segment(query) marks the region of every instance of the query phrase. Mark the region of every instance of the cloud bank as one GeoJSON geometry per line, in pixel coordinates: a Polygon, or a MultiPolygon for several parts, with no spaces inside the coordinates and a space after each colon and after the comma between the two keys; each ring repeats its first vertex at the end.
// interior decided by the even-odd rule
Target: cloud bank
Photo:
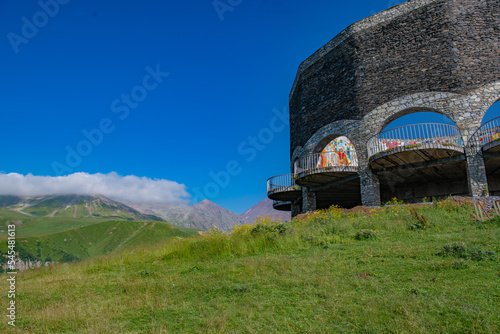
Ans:
{"type": "Polygon", "coordinates": [[[101,195],[115,200],[142,203],[183,204],[189,203],[187,199],[190,195],[186,190],[186,186],[172,181],[160,179],[152,179],[144,177],[130,176],[121,176],[114,172],[107,174],[99,174],[75,173],[70,175],[53,177],[49,176],[35,176],[31,174],[25,175],[14,173],[4,174],[0,174],[0,195],[34,196],[47,195],[66,195],[70,194],[87,195],[101,195]]]}

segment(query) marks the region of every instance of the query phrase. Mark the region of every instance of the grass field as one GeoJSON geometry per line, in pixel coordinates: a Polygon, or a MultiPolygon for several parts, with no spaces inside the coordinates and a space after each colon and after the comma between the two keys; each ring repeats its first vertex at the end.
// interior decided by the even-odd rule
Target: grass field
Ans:
{"type": "MultiPolygon", "coordinates": [[[[64,262],[69,262],[87,259],[109,253],[143,246],[154,245],[173,237],[187,237],[195,234],[197,230],[178,228],[164,222],[119,221],[95,221],[91,224],[79,223],[83,226],[72,228],[68,226],[78,225],[76,218],[74,224],[70,224],[66,221],[67,228],[60,232],[48,234],[46,229],[41,229],[42,234],[23,238],[21,233],[17,238],[21,259],[39,260],[43,262],[49,261],[64,262]]],[[[7,242],[1,240],[0,249],[2,253],[7,254],[7,242]]],[[[53,225],[52,218],[49,223],[53,225]]]]}
{"type": "MultiPolygon", "coordinates": [[[[500,217],[480,223],[471,218],[472,209],[467,205],[458,205],[448,200],[437,204],[417,207],[418,214],[406,206],[392,206],[370,212],[347,213],[334,208],[317,212],[303,220],[287,223],[264,220],[253,226],[242,226],[227,235],[215,230],[202,236],[171,240],[158,246],[104,256],[75,264],[64,264],[51,269],[38,269],[17,275],[17,323],[9,332],[31,333],[500,333],[500,269],[498,257],[500,250],[500,217]]],[[[0,324],[0,331],[5,332],[10,328],[5,318],[0,324]]],[[[6,309],[8,300],[4,294],[2,309],[6,309]]]]}

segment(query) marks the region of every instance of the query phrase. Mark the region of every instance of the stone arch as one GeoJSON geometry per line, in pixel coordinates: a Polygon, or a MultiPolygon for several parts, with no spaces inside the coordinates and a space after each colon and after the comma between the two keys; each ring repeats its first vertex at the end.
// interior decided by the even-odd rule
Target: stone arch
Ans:
{"type": "Polygon", "coordinates": [[[296,161],[294,159],[315,153],[320,153],[323,148],[332,140],[340,136],[346,136],[352,143],[359,155],[359,150],[365,150],[365,145],[359,140],[360,122],[355,120],[340,120],[324,126],[311,137],[303,147],[302,146],[296,147],[292,155],[291,161],[296,161]]]}
{"type": "Polygon", "coordinates": [[[486,107],[486,111],[484,114],[483,119],[482,117],[481,127],[492,120],[499,117],[500,105],[500,94],[498,97],[490,106],[486,107]],[[495,117],[491,117],[491,114],[489,118],[485,117],[490,113],[490,111],[497,115],[495,117]]]}
{"type": "Polygon", "coordinates": [[[412,114],[426,112],[438,114],[451,120],[448,116],[442,113],[437,110],[429,108],[418,107],[414,107],[414,108],[405,109],[394,114],[393,114],[388,118],[385,121],[382,125],[382,127],[378,133],[379,133],[385,130],[390,123],[403,117],[412,114]]]}
{"type": "Polygon", "coordinates": [[[455,124],[459,125],[458,115],[450,107],[450,100],[454,99],[458,99],[460,95],[449,93],[444,93],[435,92],[431,93],[420,93],[401,97],[395,100],[383,104],[367,114],[361,121],[364,131],[363,135],[367,137],[372,137],[376,134],[380,133],[389,123],[398,118],[412,113],[426,111],[435,112],[447,117],[452,120],[455,124]]]}
{"type": "Polygon", "coordinates": [[[481,101],[483,105],[483,112],[481,116],[481,120],[488,109],[498,102],[500,102],[500,81],[491,84],[485,87],[474,94],[470,94],[472,99],[474,97],[475,102],[481,101]]]}
{"type": "Polygon", "coordinates": [[[404,115],[421,111],[429,111],[441,114],[452,120],[466,137],[470,136],[481,126],[481,122],[486,112],[500,97],[500,82],[496,82],[470,92],[466,95],[450,93],[438,92],[419,93],[407,96],[404,96],[381,105],[364,116],[361,121],[363,132],[360,134],[368,139],[376,133],[380,133],[390,122],[404,115]]]}

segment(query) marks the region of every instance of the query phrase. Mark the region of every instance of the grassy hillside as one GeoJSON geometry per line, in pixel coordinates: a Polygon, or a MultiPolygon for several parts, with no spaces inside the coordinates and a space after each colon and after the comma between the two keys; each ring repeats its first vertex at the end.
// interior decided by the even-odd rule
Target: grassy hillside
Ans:
{"type": "MultiPolygon", "coordinates": [[[[368,212],[349,213],[334,209],[318,212],[304,220],[294,220],[289,223],[262,221],[256,225],[237,228],[229,235],[214,231],[204,235],[180,240],[172,240],[160,246],[105,256],[80,263],[57,266],[53,270],[45,268],[21,274],[17,277],[18,323],[13,332],[50,333],[356,333],[500,333],[500,269],[498,257],[500,250],[500,217],[481,223],[471,218],[472,209],[467,204],[459,205],[448,200],[434,205],[417,207],[418,215],[410,207],[394,206],[368,212]]],[[[0,331],[6,331],[7,325],[5,320],[0,323],[0,331]]],[[[113,226],[103,226],[103,234],[113,226]]],[[[3,298],[1,307],[6,307],[7,299],[3,298]]]]}
{"type": "MultiPolygon", "coordinates": [[[[62,232],[67,230],[99,223],[110,220],[110,218],[46,218],[48,217],[31,219],[24,217],[19,222],[16,229],[18,237],[28,237],[39,236],[62,232]]],[[[2,220],[0,217],[0,225],[2,220]]]]}
{"type": "MultiPolygon", "coordinates": [[[[32,260],[64,262],[76,261],[90,258],[116,251],[121,251],[147,245],[153,245],[174,237],[186,237],[195,234],[197,230],[181,229],[164,222],[116,221],[107,221],[93,220],[81,221],[73,218],[73,224],[69,224],[67,218],[63,221],[58,219],[47,219],[48,228],[39,220],[28,223],[26,227],[19,229],[20,232],[28,229],[30,237],[23,237],[24,233],[18,233],[16,240],[20,258],[32,260]],[[47,230],[61,229],[61,232],[47,234],[47,230]],[[38,229],[43,233],[37,235],[33,235],[38,229]],[[79,226],[73,229],[68,226],[79,226]]],[[[5,238],[0,238],[0,252],[6,254],[7,250],[7,244],[5,238]]]]}

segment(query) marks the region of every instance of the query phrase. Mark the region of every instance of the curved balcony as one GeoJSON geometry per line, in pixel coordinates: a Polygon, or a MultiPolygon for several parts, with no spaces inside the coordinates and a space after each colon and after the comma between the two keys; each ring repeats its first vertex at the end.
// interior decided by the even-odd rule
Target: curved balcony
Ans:
{"type": "Polygon", "coordinates": [[[500,151],[500,117],[498,117],[489,121],[481,126],[472,136],[470,140],[471,145],[475,146],[477,149],[481,149],[486,152],[491,152],[500,151]]]}
{"type": "Polygon", "coordinates": [[[353,150],[342,153],[334,152],[319,153],[300,158],[295,168],[295,182],[299,185],[311,188],[331,183],[344,178],[357,174],[358,168],[358,161],[356,152],[353,150]]]}
{"type": "Polygon", "coordinates": [[[275,210],[284,211],[291,211],[292,202],[288,201],[274,201],[273,203],[273,207],[275,210]]]}
{"type": "Polygon", "coordinates": [[[459,129],[455,126],[446,124],[432,123],[423,123],[403,126],[384,131],[369,140],[367,149],[370,163],[375,168],[382,168],[394,166],[448,158],[464,154],[464,142],[459,129]]]}
{"type": "Polygon", "coordinates": [[[285,174],[272,177],[267,180],[267,196],[271,199],[277,201],[293,201],[300,197],[302,190],[298,185],[296,185],[292,174],[285,174]]]}

